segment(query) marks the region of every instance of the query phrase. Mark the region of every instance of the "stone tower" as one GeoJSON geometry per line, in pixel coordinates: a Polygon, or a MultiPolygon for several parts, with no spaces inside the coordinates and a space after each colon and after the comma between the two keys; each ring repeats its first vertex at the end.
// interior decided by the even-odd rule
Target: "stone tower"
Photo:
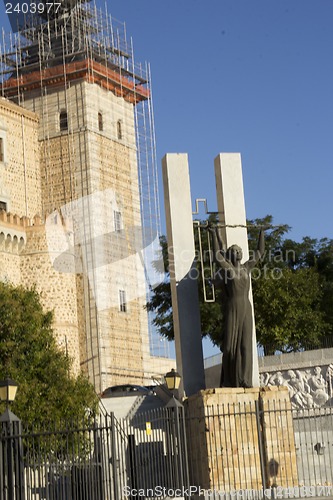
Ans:
{"type": "Polygon", "coordinates": [[[63,3],[57,12],[31,19],[29,27],[20,28],[14,51],[4,45],[1,52],[11,54],[6,59],[6,70],[2,75],[1,94],[37,122],[38,138],[34,143],[38,158],[38,173],[34,174],[36,188],[29,187],[29,192],[36,192],[34,202],[15,204],[18,194],[27,191],[12,182],[4,195],[6,207],[20,218],[39,216],[32,225],[25,223],[26,243],[20,259],[24,264],[20,282],[34,283],[44,295],[45,306],[55,310],[56,334],[74,359],[76,368],[87,372],[97,391],[101,391],[108,386],[126,382],[140,384],[151,378],[147,313],[144,309],[147,282],[144,249],[157,240],[159,220],[154,160],[153,135],[148,68],[134,65],[132,48],[127,43],[123,25],[117,25],[95,7],[79,3],[63,3]]]}

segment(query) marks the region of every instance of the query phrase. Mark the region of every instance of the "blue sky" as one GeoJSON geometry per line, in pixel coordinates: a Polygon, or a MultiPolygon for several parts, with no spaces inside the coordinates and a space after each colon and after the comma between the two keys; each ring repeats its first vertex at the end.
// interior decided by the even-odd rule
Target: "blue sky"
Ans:
{"type": "Polygon", "coordinates": [[[333,138],[333,2],[326,0],[139,0],[122,0],[109,3],[109,8],[115,18],[126,21],[128,35],[133,36],[136,59],[149,61],[151,65],[154,101],[158,164],[166,152],[185,152],[189,154],[193,198],[204,197],[208,199],[210,210],[216,209],[213,159],[220,152],[241,152],[242,158],[247,215],[250,219],[272,213],[275,223],[287,223],[292,226],[291,237],[298,240],[307,235],[317,238],[332,236],[333,138]]]}
{"type": "MultiPolygon", "coordinates": [[[[333,238],[332,223],[333,156],[333,2],[329,0],[120,0],[112,2],[108,0],[108,10],[115,18],[126,22],[128,35],[133,37],[136,60],[148,61],[151,65],[155,115],[158,167],[160,171],[161,157],[168,152],[188,152],[190,162],[192,198],[207,197],[210,211],[216,209],[213,159],[220,152],[240,152],[242,157],[247,216],[253,218],[273,214],[275,223],[286,223],[293,227],[289,237],[299,240],[304,236],[333,238]]],[[[8,30],[9,26],[4,13],[4,5],[0,3],[0,22],[8,30]]],[[[160,181],[160,198],[162,203],[162,182],[160,181]]],[[[165,225],[162,205],[162,229],[165,225]]]]}
{"type": "MultiPolygon", "coordinates": [[[[133,37],[136,60],[151,62],[158,163],[159,171],[162,156],[168,152],[185,152],[189,153],[192,198],[207,197],[210,211],[216,209],[213,159],[220,152],[241,152],[242,158],[247,217],[252,218],[272,214],[276,223],[287,223],[292,226],[291,237],[299,241],[305,235],[317,238],[332,236],[333,141],[333,2],[328,0],[123,0],[107,1],[108,10],[116,19],[126,22],[127,34],[133,37]]],[[[0,3],[0,22],[8,30],[9,26],[4,13],[4,4],[0,3]]],[[[163,205],[161,229],[165,228],[163,205]]],[[[163,200],[162,185],[160,181],[161,205],[163,200]]]]}
{"type": "MultiPolygon", "coordinates": [[[[110,10],[117,19],[126,21],[127,33],[133,37],[136,59],[147,60],[151,63],[154,103],[158,164],[166,152],[185,152],[189,153],[192,198],[208,198],[210,211],[216,209],[213,159],[220,152],[241,152],[242,158],[247,217],[254,218],[272,214],[276,223],[287,223],[292,227],[290,237],[299,241],[304,236],[333,238],[332,222],[333,156],[333,2],[326,0],[160,0],[121,0],[110,4],[110,10]]],[[[204,350],[206,357],[219,351],[204,341],[204,350]]],[[[162,204],[162,229],[166,228],[162,204]]],[[[160,181],[161,205],[163,200],[162,185],[160,181]]]]}

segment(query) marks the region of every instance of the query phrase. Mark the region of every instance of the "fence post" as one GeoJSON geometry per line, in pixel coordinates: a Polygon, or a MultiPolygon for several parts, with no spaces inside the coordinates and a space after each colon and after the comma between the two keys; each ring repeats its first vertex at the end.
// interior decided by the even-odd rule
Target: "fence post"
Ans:
{"type": "Polygon", "coordinates": [[[175,485],[172,485],[173,488],[181,488],[183,490],[189,486],[189,480],[187,456],[186,439],[184,420],[184,406],[173,396],[166,406],[169,416],[171,424],[173,445],[173,453],[174,457],[173,466],[173,474],[175,477],[175,485]],[[180,416],[183,422],[182,429],[180,427],[180,416]]]}
{"type": "Polygon", "coordinates": [[[104,500],[105,496],[104,487],[104,456],[102,440],[102,434],[103,430],[101,426],[97,426],[96,417],[94,417],[94,428],[93,432],[94,442],[94,466],[96,474],[92,476],[96,478],[96,489],[94,495],[97,500],[104,500]]]}
{"type": "Polygon", "coordinates": [[[1,442],[2,440],[1,451],[1,497],[5,500],[25,500],[24,471],[21,431],[21,421],[16,415],[7,408],[0,418],[1,430],[1,442]]]}
{"type": "Polygon", "coordinates": [[[131,490],[134,489],[138,490],[137,471],[137,467],[138,469],[135,450],[136,445],[135,442],[135,435],[133,434],[129,434],[128,437],[128,442],[129,464],[129,473],[128,475],[130,480],[130,484],[131,490]]]}
{"type": "Polygon", "coordinates": [[[114,500],[119,500],[118,480],[117,461],[116,435],[115,421],[115,417],[114,412],[111,412],[111,438],[112,462],[113,482],[114,496],[114,500]]]}
{"type": "Polygon", "coordinates": [[[187,440],[186,434],[185,417],[185,409],[183,405],[180,409],[180,415],[182,423],[182,435],[183,437],[182,444],[184,452],[184,473],[185,477],[184,481],[186,490],[187,488],[188,490],[190,486],[189,473],[188,459],[187,440]]]}
{"type": "Polygon", "coordinates": [[[262,426],[263,410],[260,409],[260,403],[257,399],[255,402],[255,410],[257,426],[258,438],[259,455],[260,461],[260,466],[262,479],[262,483],[264,492],[265,492],[267,488],[266,473],[266,458],[264,450],[264,439],[263,437],[262,426]]]}

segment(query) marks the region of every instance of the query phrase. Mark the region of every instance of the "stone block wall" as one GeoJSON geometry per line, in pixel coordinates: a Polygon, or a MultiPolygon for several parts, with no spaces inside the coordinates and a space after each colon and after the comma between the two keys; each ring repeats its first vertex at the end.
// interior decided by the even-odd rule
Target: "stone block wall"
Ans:
{"type": "MultiPolygon", "coordinates": [[[[21,284],[26,287],[33,285],[40,294],[42,304],[45,310],[52,310],[54,314],[53,328],[55,337],[59,346],[67,352],[73,361],[73,373],[78,374],[80,370],[79,347],[79,336],[77,314],[77,301],[76,278],[75,272],[69,269],[69,272],[58,272],[54,267],[50,258],[47,242],[44,221],[35,219],[35,225],[26,227],[26,235],[27,239],[25,247],[22,252],[20,265],[21,273],[21,284]]],[[[74,260],[74,255],[68,254],[68,260],[74,260]]]]}
{"type": "Polygon", "coordinates": [[[226,492],[234,490],[259,490],[274,484],[281,486],[297,484],[297,472],[293,425],[288,391],[284,388],[272,391],[262,390],[258,388],[249,389],[235,388],[222,388],[202,391],[188,399],[186,404],[188,441],[191,465],[190,483],[205,489],[213,489],[226,492]]]}
{"type": "Polygon", "coordinates": [[[20,256],[26,241],[26,232],[25,234],[26,217],[19,218],[7,213],[4,211],[0,211],[0,279],[5,282],[9,282],[15,285],[19,285],[21,281],[20,264],[20,256]]]}
{"type": "Polygon", "coordinates": [[[266,481],[266,486],[281,486],[285,487],[293,485],[298,485],[298,481],[296,451],[293,416],[290,395],[286,387],[266,387],[260,389],[260,407],[262,418],[261,420],[264,446],[266,481]]]}
{"type": "MultiPolygon", "coordinates": [[[[54,268],[50,259],[46,237],[44,221],[39,217],[30,218],[24,217],[17,217],[2,211],[0,215],[0,278],[15,285],[22,285],[28,288],[34,286],[39,293],[44,310],[51,310],[54,314],[54,321],[53,325],[55,337],[59,346],[68,352],[73,361],[73,371],[76,375],[80,370],[78,322],[77,315],[76,277],[74,272],[60,273],[54,268]]],[[[68,259],[74,259],[74,255],[68,255],[68,259]]]]}
{"type": "Polygon", "coordinates": [[[73,200],[78,207],[82,202],[82,211],[79,207],[80,227],[75,228],[74,239],[76,259],[83,264],[76,279],[77,295],[77,319],[80,336],[78,353],[82,368],[86,371],[98,392],[109,386],[125,382],[140,384],[148,380],[150,355],[149,351],[148,318],[144,306],[146,298],[146,286],[143,266],[139,256],[135,256],[140,245],[138,234],[141,227],[141,216],[134,113],[133,105],[101,87],[82,81],[77,81],[66,90],[59,88],[50,89],[48,95],[41,97],[38,92],[29,94],[24,105],[40,116],[39,139],[41,146],[41,171],[43,214],[61,209],[73,200]],[[114,211],[121,212],[122,233],[127,237],[125,248],[123,242],[119,246],[115,234],[114,211]],[[127,302],[126,311],[119,311],[119,290],[125,290],[127,302]],[[61,111],[67,111],[68,130],[60,130],[59,116],[61,111]],[[94,194],[105,198],[101,207],[96,206],[94,194]],[[137,233],[133,239],[132,234],[136,229],[137,233]]]}
{"type": "Polygon", "coordinates": [[[39,161],[40,152],[38,140],[38,131],[39,121],[38,116],[34,113],[23,109],[19,106],[3,98],[0,98],[0,136],[3,140],[4,154],[3,161],[0,161],[0,201],[5,201],[7,204],[7,211],[20,216],[32,217],[42,212],[41,194],[40,164],[39,161]]]}
{"type": "Polygon", "coordinates": [[[24,286],[34,284],[41,295],[44,307],[54,310],[54,329],[57,340],[74,358],[76,373],[80,367],[87,373],[98,392],[111,385],[122,383],[151,383],[152,370],[149,348],[148,317],[144,307],[146,296],[145,272],[142,263],[141,213],[136,143],[134,109],[132,104],[97,85],[78,80],[65,89],[58,87],[51,88],[42,96],[39,88],[25,96],[24,109],[5,99],[0,99],[0,137],[5,147],[5,155],[1,155],[0,168],[0,201],[5,201],[8,209],[17,215],[19,221],[24,215],[30,219],[21,229],[24,245],[20,246],[20,230],[14,220],[0,220],[5,229],[0,231],[0,278],[24,286]],[[106,200],[102,210],[92,204],[82,211],[81,227],[62,257],[75,262],[71,268],[62,272],[53,265],[44,226],[47,216],[68,204],[78,202],[97,193],[113,192],[113,200],[106,200]],[[117,238],[103,240],[100,236],[109,236],[115,232],[114,211],[121,212],[122,231],[127,243],[118,245],[117,238]],[[119,290],[126,292],[126,311],[120,311],[119,290]],[[61,130],[59,114],[66,111],[68,127],[61,130]]]}

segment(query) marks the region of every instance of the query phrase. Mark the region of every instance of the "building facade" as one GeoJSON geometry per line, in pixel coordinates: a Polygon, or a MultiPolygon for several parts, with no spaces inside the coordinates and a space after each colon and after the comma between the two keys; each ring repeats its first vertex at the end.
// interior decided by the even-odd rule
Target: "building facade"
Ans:
{"type": "Polygon", "coordinates": [[[98,12],[95,6],[77,5],[65,7],[52,19],[32,19],[30,24],[2,44],[0,123],[0,231],[1,242],[0,278],[24,286],[34,284],[40,293],[45,308],[54,310],[54,330],[58,343],[73,357],[75,373],[84,369],[98,392],[111,385],[122,383],[147,384],[170,364],[161,359],[159,363],[151,358],[148,317],[144,307],[149,282],[145,251],[148,247],[153,252],[158,240],[159,216],[154,138],[148,68],[134,65],[132,48],[127,43],[123,25],[115,25],[105,12],[98,12]]]}

